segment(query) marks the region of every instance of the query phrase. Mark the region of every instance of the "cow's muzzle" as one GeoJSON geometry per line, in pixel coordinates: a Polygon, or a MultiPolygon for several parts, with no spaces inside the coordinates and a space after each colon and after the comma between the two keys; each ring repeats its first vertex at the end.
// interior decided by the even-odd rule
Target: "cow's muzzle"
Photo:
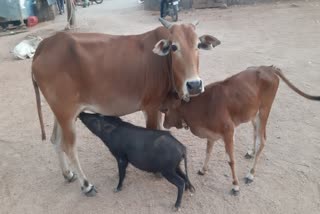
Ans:
{"type": "Polygon", "coordinates": [[[191,81],[188,81],[186,84],[188,92],[190,96],[195,96],[199,94],[203,91],[203,87],[202,80],[195,80],[191,81]]]}

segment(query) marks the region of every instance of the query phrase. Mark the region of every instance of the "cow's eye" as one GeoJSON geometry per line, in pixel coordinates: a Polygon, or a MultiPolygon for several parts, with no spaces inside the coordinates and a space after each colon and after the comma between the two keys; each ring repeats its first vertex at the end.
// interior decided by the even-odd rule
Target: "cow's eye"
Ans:
{"type": "Polygon", "coordinates": [[[178,50],[178,47],[177,46],[173,44],[171,47],[172,51],[174,52],[178,50]]]}

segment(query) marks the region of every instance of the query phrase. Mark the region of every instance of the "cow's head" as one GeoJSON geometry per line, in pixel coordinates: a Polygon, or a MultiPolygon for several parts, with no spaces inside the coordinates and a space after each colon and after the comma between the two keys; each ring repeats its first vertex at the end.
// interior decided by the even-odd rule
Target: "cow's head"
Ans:
{"type": "Polygon", "coordinates": [[[159,17],[160,22],[170,31],[169,38],[163,39],[157,42],[153,50],[154,53],[161,56],[166,56],[168,55],[170,63],[169,73],[172,84],[173,89],[180,97],[188,102],[190,97],[199,95],[204,89],[203,83],[199,76],[199,49],[209,50],[220,44],[220,41],[214,37],[209,35],[205,35],[198,37],[195,31],[196,26],[198,22],[191,24],[174,25],[167,21],[159,17]]]}
{"type": "Polygon", "coordinates": [[[185,127],[185,125],[183,119],[181,115],[180,109],[179,109],[181,105],[181,100],[169,95],[164,102],[161,107],[160,111],[165,114],[163,125],[164,128],[169,129],[172,127],[176,127],[178,129],[185,127]]]}

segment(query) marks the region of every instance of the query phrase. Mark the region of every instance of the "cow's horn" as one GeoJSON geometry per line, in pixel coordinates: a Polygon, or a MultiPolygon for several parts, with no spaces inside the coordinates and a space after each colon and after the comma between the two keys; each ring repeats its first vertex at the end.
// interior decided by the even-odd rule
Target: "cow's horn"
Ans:
{"type": "Polygon", "coordinates": [[[195,27],[200,23],[198,22],[200,21],[196,20],[192,22],[192,25],[196,26],[195,27]]]}
{"type": "Polygon", "coordinates": [[[159,20],[162,24],[162,25],[168,29],[170,29],[171,28],[173,24],[160,17],[159,16],[159,20]]]}

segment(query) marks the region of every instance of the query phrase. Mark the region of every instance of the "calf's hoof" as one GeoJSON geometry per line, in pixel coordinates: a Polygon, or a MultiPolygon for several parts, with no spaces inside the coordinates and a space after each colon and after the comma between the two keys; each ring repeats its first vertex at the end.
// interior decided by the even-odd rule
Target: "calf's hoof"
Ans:
{"type": "Polygon", "coordinates": [[[83,193],[88,197],[92,197],[96,196],[97,192],[97,191],[94,185],[91,185],[90,188],[86,187],[81,187],[83,193]]]}
{"type": "Polygon", "coordinates": [[[197,172],[199,173],[197,174],[202,176],[206,174],[206,171],[202,170],[200,170],[197,172]]]}
{"type": "Polygon", "coordinates": [[[245,156],[246,159],[250,159],[254,158],[254,152],[251,150],[249,150],[245,155],[245,156]]]}
{"type": "Polygon", "coordinates": [[[77,178],[77,176],[74,172],[70,171],[66,174],[63,173],[63,176],[65,180],[69,183],[70,183],[74,182],[77,178]]]}
{"type": "Polygon", "coordinates": [[[248,173],[245,178],[245,183],[248,184],[252,183],[254,179],[254,176],[250,173],[248,173]]]}
{"type": "Polygon", "coordinates": [[[234,186],[231,191],[231,193],[233,196],[237,196],[241,193],[240,192],[239,186],[234,186]]]}

